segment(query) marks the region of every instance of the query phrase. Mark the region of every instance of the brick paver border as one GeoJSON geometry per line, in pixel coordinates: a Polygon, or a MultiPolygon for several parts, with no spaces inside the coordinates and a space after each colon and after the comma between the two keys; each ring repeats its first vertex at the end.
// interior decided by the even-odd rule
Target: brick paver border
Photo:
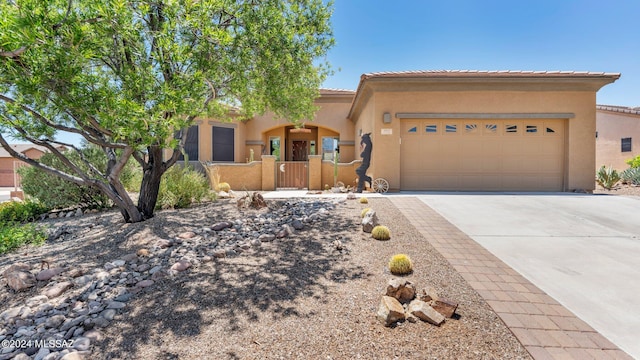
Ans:
{"type": "Polygon", "coordinates": [[[473,240],[422,201],[414,197],[389,197],[390,201],[404,214],[416,228],[449,262],[461,275],[488,303],[531,355],[535,359],[633,359],[586,323],[578,318],[571,312],[473,240]]]}

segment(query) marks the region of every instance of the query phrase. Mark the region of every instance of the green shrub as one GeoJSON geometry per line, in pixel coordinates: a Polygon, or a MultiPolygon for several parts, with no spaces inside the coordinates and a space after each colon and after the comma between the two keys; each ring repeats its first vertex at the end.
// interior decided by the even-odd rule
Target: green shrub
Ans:
{"type": "Polygon", "coordinates": [[[189,166],[173,165],[163,176],[161,182],[157,205],[156,208],[184,208],[194,203],[200,202],[206,199],[214,196],[210,190],[209,183],[206,177],[189,166]]]}
{"type": "Polygon", "coordinates": [[[623,183],[636,185],[640,185],[640,167],[631,167],[621,172],[620,176],[623,183]]]}
{"type": "Polygon", "coordinates": [[[632,159],[627,160],[626,163],[632,168],[640,168],[640,155],[632,159]]]}
{"type": "Polygon", "coordinates": [[[50,210],[50,209],[38,202],[28,200],[24,202],[12,201],[4,202],[0,204],[0,223],[17,222],[23,223],[36,220],[40,215],[45,213],[50,210]]]}
{"type": "Polygon", "coordinates": [[[22,225],[15,223],[4,223],[0,225],[0,255],[18,248],[22,245],[29,243],[39,245],[45,242],[47,237],[46,232],[33,224],[26,224],[22,225]]]}
{"type": "Polygon", "coordinates": [[[399,275],[405,275],[411,273],[413,270],[412,266],[412,262],[408,256],[404,254],[397,254],[392,257],[388,265],[389,269],[392,274],[399,275]]]}
{"type": "Polygon", "coordinates": [[[372,229],[371,233],[373,238],[377,240],[389,240],[390,238],[390,230],[385,226],[381,225],[377,225],[372,229]]]}
{"type": "Polygon", "coordinates": [[[142,168],[140,167],[135,159],[131,158],[127,163],[120,174],[120,180],[123,185],[128,192],[139,192],[142,181],[142,168]]]}
{"type": "MultiPolygon", "coordinates": [[[[111,206],[111,202],[106,195],[96,188],[80,185],[64,180],[59,177],[34,167],[26,166],[18,170],[22,178],[22,188],[25,194],[37,200],[45,207],[50,209],[71,207],[79,205],[83,207],[103,208],[111,206]]],[[[86,148],[81,150],[86,159],[99,169],[104,171],[106,167],[106,156],[100,149],[94,148],[86,148]]],[[[41,156],[40,161],[44,164],[66,171],[70,171],[55,155],[48,153],[41,156]]],[[[80,156],[76,151],[69,151],[66,155],[73,160],[78,160],[80,156]]]]}
{"type": "Polygon", "coordinates": [[[616,170],[611,167],[607,168],[603,165],[598,171],[596,175],[596,179],[597,183],[605,189],[609,190],[613,188],[617,184],[620,179],[620,175],[616,170]]]}

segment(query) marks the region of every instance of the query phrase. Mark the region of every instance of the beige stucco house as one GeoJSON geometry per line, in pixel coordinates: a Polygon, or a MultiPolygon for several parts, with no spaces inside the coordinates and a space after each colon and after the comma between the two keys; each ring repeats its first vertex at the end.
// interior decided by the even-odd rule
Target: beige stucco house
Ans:
{"type": "Polygon", "coordinates": [[[223,123],[212,120],[200,120],[191,133],[186,149],[190,159],[215,165],[217,173],[236,190],[271,190],[281,187],[320,189],[326,184],[333,186],[335,170],[338,180],[355,186],[355,169],[360,163],[359,139],[362,133],[371,133],[373,148],[369,176],[388,179],[390,190],[511,191],[569,191],[577,189],[592,190],[594,186],[596,117],[596,92],[602,87],[617,80],[620,75],[615,73],[496,71],[410,71],[363,74],[356,91],[322,89],[316,103],[319,107],[316,117],[306,122],[303,129],[296,129],[284,120],[276,121],[271,115],[259,116],[242,122],[223,123]],[[334,149],[339,149],[339,165],[335,168],[332,161],[334,149]]]}
{"type": "Polygon", "coordinates": [[[621,171],[628,168],[626,161],[640,155],[640,108],[632,108],[619,106],[603,105],[596,105],[596,167],[605,166],[621,171]]]}

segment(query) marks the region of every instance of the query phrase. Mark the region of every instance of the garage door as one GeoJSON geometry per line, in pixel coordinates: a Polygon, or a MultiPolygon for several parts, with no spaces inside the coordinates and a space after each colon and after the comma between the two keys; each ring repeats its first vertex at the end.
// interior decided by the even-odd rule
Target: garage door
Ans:
{"type": "Polygon", "coordinates": [[[563,191],[564,157],[564,120],[556,119],[526,120],[430,120],[416,120],[406,119],[401,122],[401,190],[519,191],[563,191]]]}

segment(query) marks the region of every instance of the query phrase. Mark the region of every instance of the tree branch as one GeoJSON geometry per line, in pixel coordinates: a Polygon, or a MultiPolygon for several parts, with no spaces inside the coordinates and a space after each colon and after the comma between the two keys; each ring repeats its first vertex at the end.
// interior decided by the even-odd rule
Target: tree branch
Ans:
{"type": "Polygon", "coordinates": [[[26,51],[26,46],[23,46],[18,49],[13,51],[0,51],[0,57],[12,58],[16,58],[26,51]]]}

